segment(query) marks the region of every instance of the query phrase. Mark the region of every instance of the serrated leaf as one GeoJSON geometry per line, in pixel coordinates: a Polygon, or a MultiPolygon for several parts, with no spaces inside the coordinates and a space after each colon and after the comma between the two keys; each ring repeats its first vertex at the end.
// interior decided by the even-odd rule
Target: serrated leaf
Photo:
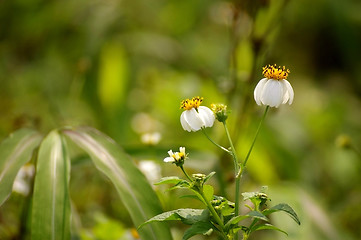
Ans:
{"type": "Polygon", "coordinates": [[[166,177],[159,179],[161,180],[153,185],[169,184],[177,184],[182,181],[184,181],[184,180],[178,177],[174,176],[169,176],[171,177],[166,177]]]}
{"type": "Polygon", "coordinates": [[[250,233],[255,231],[262,230],[274,230],[279,231],[287,235],[288,235],[287,232],[284,231],[270,224],[258,224],[260,225],[255,225],[255,226],[251,228],[250,233]]]}
{"type": "Polygon", "coordinates": [[[7,138],[1,142],[0,147],[0,207],[11,194],[14,181],[18,172],[23,165],[30,160],[33,150],[37,147],[41,140],[41,135],[35,131],[30,129],[22,129],[13,133],[7,138]]]}
{"type": "Polygon", "coordinates": [[[70,205],[69,190],[70,168],[70,161],[67,153],[66,146],[57,130],[50,132],[40,145],[36,168],[33,198],[31,228],[31,240],[38,240],[49,239],[58,240],[63,240],[70,239],[70,205]]]}
{"type": "Polygon", "coordinates": [[[252,211],[245,215],[241,215],[234,217],[227,222],[225,226],[227,228],[234,224],[236,224],[241,221],[248,218],[254,218],[265,221],[269,221],[267,217],[261,213],[256,211],[252,211]]]}
{"type": "Polygon", "coordinates": [[[285,203],[282,203],[268,209],[264,210],[263,213],[264,215],[268,215],[275,212],[282,211],[288,213],[295,222],[300,225],[301,223],[295,211],[289,205],[285,203]]]}
{"type": "Polygon", "coordinates": [[[186,240],[198,234],[209,235],[213,232],[213,225],[209,222],[205,222],[201,221],[193,224],[191,227],[186,230],[183,236],[182,240],[186,240]]]}
{"type": "MultiPolygon", "coordinates": [[[[82,128],[74,130],[67,129],[62,132],[91,156],[96,167],[109,178],[117,190],[119,195],[130,215],[135,226],[139,226],[150,218],[162,212],[161,206],[158,197],[144,176],[133,162],[113,140],[96,130],[91,128],[82,128]]],[[[139,230],[139,233],[142,239],[153,240],[168,240],[172,239],[169,228],[164,224],[159,223],[150,225],[139,230]]]]}
{"type": "Polygon", "coordinates": [[[157,222],[170,221],[179,220],[186,224],[191,225],[197,222],[206,220],[209,218],[209,214],[208,210],[204,209],[176,209],[178,210],[174,210],[162,213],[158,215],[153,217],[144,223],[137,228],[141,228],[145,225],[153,222],[157,222]]]}
{"type": "Polygon", "coordinates": [[[214,190],[213,187],[210,185],[204,185],[203,187],[203,191],[204,195],[208,201],[214,200],[213,199],[214,190]]]}

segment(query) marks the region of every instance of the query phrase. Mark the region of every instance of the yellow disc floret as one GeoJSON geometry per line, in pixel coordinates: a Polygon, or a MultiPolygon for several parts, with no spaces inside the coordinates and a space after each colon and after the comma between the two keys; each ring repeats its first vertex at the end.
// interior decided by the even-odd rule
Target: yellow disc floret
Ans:
{"type": "Polygon", "coordinates": [[[276,64],[272,65],[270,65],[263,67],[263,71],[262,74],[263,74],[265,78],[278,80],[287,79],[288,75],[290,72],[290,70],[285,68],[285,66],[281,67],[282,66],[276,66],[276,64]]]}
{"type": "Polygon", "coordinates": [[[202,97],[196,96],[198,97],[194,97],[191,99],[187,99],[182,101],[181,104],[180,108],[185,110],[189,110],[193,108],[197,109],[200,105],[202,103],[203,99],[202,97]]]}

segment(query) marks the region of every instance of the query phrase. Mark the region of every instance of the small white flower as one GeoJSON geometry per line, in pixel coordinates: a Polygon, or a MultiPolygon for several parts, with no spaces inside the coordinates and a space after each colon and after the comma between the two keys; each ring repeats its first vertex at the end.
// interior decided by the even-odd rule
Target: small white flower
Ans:
{"type": "Polygon", "coordinates": [[[27,164],[20,168],[20,169],[17,175],[13,184],[13,191],[23,195],[26,196],[29,194],[30,190],[30,179],[34,176],[35,172],[35,168],[34,165],[28,164],[27,164]]]}
{"type": "Polygon", "coordinates": [[[254,91],[254,99],[258,105],[267,105],[271,107],[275,107],[278,108],[282,104],[288,103],[292,104],[294,96],[294,92],[292,87],[290,83],[286,80],[289,73],[289,70],[284,67],[279,67],[269,65],[263,68],[263,74],[265,78],[261,79],[257,85],[254,91]]]}
{"type": "Polygon", "coordinates": [[[185,159],[186,159],[187,155],[185,151],[185,147],[180,147],[179,150],[181,151],[177,152],[172,152],[174,151],[170,150],[168,152],[169,157],[166,157],[164,160],[164,162],[166,162],[180,164],[182,165],[183,164],[185,159]]]}
{"type": "Polygon", "coordinates": [[[147,145],[154,145],[158,144],[161,139],[161,134],[158,132],[155,132],[151,133],[146,133],[141,136],[141,139],[142,143],[146,144],[147,145]]]}
{"type": "Polygon", "coordinates": [[[161,177],[161,167],[153,161],[149,160],[143,160],[139,162],[139,168],[150,182],[153,182],[151,183],[158,181],[161,177]]]}
{"type": "Polygon", "coordinates": [[[181,104],[181,108],[185,110],[181,115],[180,119],[183,129],[189,132],[193,131],[197,131],[204,127],[212,127],[215,120],[215,117],[213,112],[209,108],[204,106],[200,106],[200,105],[203,100],[203,98],[198,97],[194,97],[191,99],[187,99],[182,101],[181,104]]]}

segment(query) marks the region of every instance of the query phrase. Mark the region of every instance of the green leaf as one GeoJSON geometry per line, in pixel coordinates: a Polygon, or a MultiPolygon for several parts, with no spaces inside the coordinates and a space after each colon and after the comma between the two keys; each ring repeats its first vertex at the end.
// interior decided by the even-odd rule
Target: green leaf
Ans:
{"type": "Polygon", "coordinates": [[[191,195],[183,195],[178,198],[189,198],[201,201],[203,203],[204,202],[202,198],[201,200],[199,195],[195,195],[189,194],[191,195]]]}
{"type": "Polygon", "coordinates": [[[226,223],[225,227],[227,228],[234,224],[236,224],[241,221],[248,218],[253,218],[265,221],[269,221],[267,217],[261,213],[256,211],[252,211],[245,215],[240,215],[232,218],[226,223]]]}
{"type": "Polygon", "coordinates": [[[250,229],[250,233],[255,232],[253,231],[264,230],[274,230],[279,231],[287,235],[288,235],[287,232],[284,231],[270,224],[258,224],[260,225],[256,225],[250,229]]]}
{"type": "Polygon", "coordinates": [[[212,172],[206,176],[204,180],[204,184],[205,183],[217,172],[212,172]]]}
{"type": "MultiPolygon", "coordinates": [[[[97,168],[109,178],[116,188],[120,197],[129,213],[135,226],[139,226],[150,218],[162,212],[161,206],[157,196],[146,179],[133,162],[113,140],[94,129],[90,128],[82,128],[75,130],[66,129],[62,132],[89,154],[97,168]]],[[[167,240],[172,239],[169,228],[164,224],[158,224],[150,225],[141,229],[139,233],[142,239],[167,240]]]]}
{"type": "Polygon", "coordinates": [[[12,187],[16,176],[21,167],[27,162],[31,159],[32,152],[36,146],[40,143],[41,137],[36,131],[28,129],[22,129],[13,133],[0,144],[0,207],[10,195],[12,191],[12,187]]]}
{"type": "Polygon", "coordinates": [[[209,222],[200,221],[195,223],[192,226],[186,230],[182,239],[182,240],[186,240],[197,234],[210,235],[213,231],[213,225],[209,222]]]}
{"type": "Polygon", "coordinates": [[[184,181],[184,180],[178,177],[174,176],[169,176],[171,177],[166,177],[159,179],[161,180],[153,185],[169,184],[177,184],[183,181],[184,181]]]}
{"type": "Polygon", "coordinates": [[[38,240],[49,239],[58,240],[70,239],[70,205],[69,192],[70,166],[70,162],[64,142],[62,138],[56,130],[54,130],[44,139],[40,146],[37,162],[33,198],[32,214],[31,233],[31,240],[38,240]]]}
{"type": "Polygon", "coordinates": [[[209,218],[209,214],[208,210],[204,209],[176,209],[178,210],[174,210],[162,213],[158,215],[153,217],[138,227],[138,228],[142,228],[145,225],[154,222],[172,221],[177,220],[181,221],[186,224],[191,225],[196,223],[196,222],[208,220],[209,218]]]}
{"type": "Polygon", "coordinates": [[[288,213],[295,222],[300,225],[301,223],[295,211],[289,205],[285,203],[281,203],[269,209],[264,210],[263,213],[263,214],[267,216],[268,215],[272,213],[280,211],[284,211],[284,212],[288,213]]]}
{"type": "Polygon", "coordinates": [[[208,201],[214,200],[213,199],[214,190],[213,187],[210,185],[204,185],[203,187],[203,191],[204,195],[208,201]]]}

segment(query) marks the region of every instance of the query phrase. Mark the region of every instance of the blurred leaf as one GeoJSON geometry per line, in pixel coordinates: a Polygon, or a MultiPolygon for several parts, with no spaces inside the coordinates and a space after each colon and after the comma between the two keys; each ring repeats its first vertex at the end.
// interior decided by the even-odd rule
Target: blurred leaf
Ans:
{"type": "Polygon", "coordinates": [[[12,187],[17,174],[20,169],[25,163],[31,159],[31,155],[35,147],[40,143],[41,137],[36,131],[28,129],[22,129],[13,133],[6,139],[1,143],[0,148],[0,206],[4,203],[12,191],[12,187]]]}
{"type": "MultiPolygon", "coordinates": [[[[82,128],[75,130],[63,130],[63,133],[67,135],[74,142],[90,155],[96,167],[108,177],[115,186],[120,196],[132,219],[135,226],[139,226],[151,217],[158,214],[162,211],[159,201],[155,193],[144,176],[131,160],[113,140],[94,129],[88,128],[82,128]]],[[[165,224],[153,224],[146,228],[142,228],[139,232],[142,239],[163,239],[167,240],[172,239],[169,229],[165,224]]]]}
{"type": "Polygon", "coordinates": [[[70,168],[70,160],[68,157],[66,146],[62,138],[56,129],[48,134],[41,144],[37,161],[35,182],[34,187],[32,213],[31,240],[56,239],[70,239],[70,207],[69,190],[70,168]]]}
{"type": "Polygon", "coordinates": [[[102,50],[101,54],[99,74],[98,92],[100,100],[105,107],[112,109],[118,105],[122,100],[126,86],[127,81],[128,77],[128,66],[127,57],[125,53],[124,48],[117,42],[112,42],[105,45],[102,50]]]}
{"type": "Polygon", "coordinates": [[[262,224],[258,225],[255,225],[255,226],[251,228],[251,232],[257,231],[260,230],[276,230],[281,232],[287,235],[288,235],[287,232],[284,231],[270,224],[262,224]]]}
{"type": "Polygon", "coordinates": [[[296,223],[300,225],[301,223],[295,211],[289,205],[285,203],[281,203],[269,209],[267,209],[264,211],[263,212],[264,215],[268,215],[275,212],[282,211],[283,211],[289,214],[296,223]]]}
{"type": "Polygon", "coordinates": [[[210,235],[213,231],[213,226],[210,222],[200,221],[194,224],[189,228],[186,230],[182,239],[182,240],[186,240],[197,234],[210,235]]]}
{"type": "Polygon", "coordinates": [[[138,227],[141,228],[145,225],[153,222],[172,221],[177,220],[181,221],[186,224],[191,225],[197,223],[195,222],[203,221],[207,220],[209,218],[209,214],[208,210],[204,209],[176,209],[178,210],[174,210],[162,213],[154,217],[153,217],[138,227]]]}

